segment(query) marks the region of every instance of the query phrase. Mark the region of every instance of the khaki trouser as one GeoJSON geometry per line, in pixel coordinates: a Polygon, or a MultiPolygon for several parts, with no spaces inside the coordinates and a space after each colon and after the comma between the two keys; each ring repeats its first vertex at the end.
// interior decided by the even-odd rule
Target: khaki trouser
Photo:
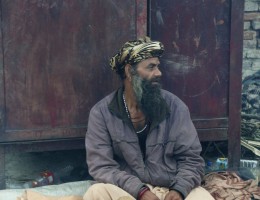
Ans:
{"type": "MultiPolygon", "coordinates": [[[[86,193],[83,198],[85,200],[119,200],[119,198],[123,200],[124,198],[121,197],[129,197],[125,199],[133,200],[135,199],[134,197],[127,193],[127,192],[116,186],[111,184],[98,183],[91,186],[86,193]]],[[[194,189],[190,192],[190,193],[186,198],[185,200],[214,200],[214,199],[210,194],[210,193],[203,188],[202,187],[198,187],[194,189]]],[[[150,189],[160,200],[164,200],[164,199],[166,195],[169,191],[169,189],[162,187],[152,187],[151,185],[147,185],[150,189]]]]}

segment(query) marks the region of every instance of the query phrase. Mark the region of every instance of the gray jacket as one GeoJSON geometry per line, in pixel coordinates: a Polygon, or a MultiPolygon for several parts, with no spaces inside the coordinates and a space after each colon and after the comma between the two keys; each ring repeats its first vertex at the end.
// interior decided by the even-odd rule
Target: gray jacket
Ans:
{"type": "Polygon", "coordinates": [[[161,111],[158,115],[158,118],[153,120],[150,127],[150,131],[147,137],[146,144],[146,152],[145,159],[143,159],[137,136],[128,119],[123,106],[122,97],[122,87],[119,90],[112,93],[99,102],[91,109],[86,136],[86,144],[87,162],[90,174],[97,182],[110,183],[118,186],[129,193],[136,198],[138,194],[139,189],[146,183],[156,186],[166,187],[181,192],[185,198],[193,188],[200,185],[202,176],[204,171],[204,161],[200,155],[201,147],[197,133],[191,120],[187,106],[177,97],[169,92],[162,90],[162,94],[165,101],[162,102],[161,111]]]}

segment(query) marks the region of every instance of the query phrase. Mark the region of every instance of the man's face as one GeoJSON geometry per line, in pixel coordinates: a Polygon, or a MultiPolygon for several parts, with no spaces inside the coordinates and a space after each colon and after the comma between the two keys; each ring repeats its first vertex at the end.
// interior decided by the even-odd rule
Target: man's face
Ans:
{"type": "Polygon", "coordinates": [[[160,62],[158,58],[156,57],[152,58],[149,58],[145,60],[144,60],[137,64],[136,69],[138,75],[143,79],[149,81],[151,81],[152,84],[159,84],[160,79],[162,74],[160,70],[159,69],[160,62]]]}
{"type": "Polygon", "coordinates": [[[158,110],[160,106],[161,100],[161,95],[160,90],[161,86],[160,83],[160,79],[162,74],[158,67],[160,63],[158,58],[150,58],[148,59],[143,61],[139,63],[138,64],[132,74],[132,85],[136,98],[138,104],[148,117],[153,118],[155,114],[156,115],[158,114],[158,110]]]}

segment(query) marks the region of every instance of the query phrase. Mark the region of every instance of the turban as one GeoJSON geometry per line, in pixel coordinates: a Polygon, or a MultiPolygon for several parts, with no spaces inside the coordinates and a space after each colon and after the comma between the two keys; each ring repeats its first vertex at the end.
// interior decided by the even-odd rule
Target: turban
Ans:
{"type": "Polygon", "coordinates": [[[164,50],[164,47],[162,43],[157,41],[151,41],[149,37],[144,37],[144,38],[132,41],[129,41],[124,44],[117,54],[113,56],[110,60],[110,66],[114,71],[119,72],[123,69],[126,64],[131,64],[129,65],[135,64],[142,61],[143,60],[154,57],[161,57],[162,54],[164,50]]]}

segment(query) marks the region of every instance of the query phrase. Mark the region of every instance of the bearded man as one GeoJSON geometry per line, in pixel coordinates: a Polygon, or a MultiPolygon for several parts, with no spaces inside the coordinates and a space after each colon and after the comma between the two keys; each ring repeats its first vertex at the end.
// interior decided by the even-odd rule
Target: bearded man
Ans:
{"type": "Polygon", "coordinates": [[[164,51],[163,45],[157,41],[152,41],[147,37],[138,40],[126,42],[115,56],[111,58],[110,63],[111,68],[118,73],[122,80],[123,84],[118,90],[109,95],[99,102],[91,109],[86,136],[86,149],[89,172],[96,181],[88,190],[84,196],[84,200],[114,200],[123,199],[154,200],[209,200],[214,199],[209,193],[200,186],[204,170],[204,161],[200,155],[201,147],[197,133],[191,120],[187,106],[177,97],[169,92],[161,89],[160,80],[162,74],[159,68],[160,63],[159,59],[164,51]]]}

